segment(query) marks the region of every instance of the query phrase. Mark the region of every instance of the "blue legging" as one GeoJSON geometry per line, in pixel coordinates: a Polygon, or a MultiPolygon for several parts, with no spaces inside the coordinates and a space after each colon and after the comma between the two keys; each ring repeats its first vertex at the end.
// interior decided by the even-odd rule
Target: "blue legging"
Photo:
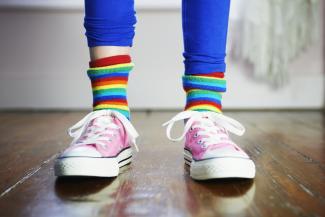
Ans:
{"type": "MultiPolygon", "coordinates": [[[[186,74],[197,74],[213,72],[224,72],[225,68],[226,44],[229,14],[230,0],[182,0],[182,23],[183,31],[184,51],[183,55],[185,59],[184,61],[186,74]]],[[[134,35],[135,35],[136,13],[134,9],[134,0],[85,0],[85,17],[84,24],[89,47],[102,46],[132,46],[134,35]]]]}

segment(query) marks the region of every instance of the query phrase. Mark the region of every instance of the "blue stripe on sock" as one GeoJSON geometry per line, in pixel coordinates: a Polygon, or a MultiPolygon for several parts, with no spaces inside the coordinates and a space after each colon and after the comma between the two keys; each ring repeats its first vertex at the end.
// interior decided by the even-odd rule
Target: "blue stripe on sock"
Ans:
{"type": "Polygon", "coordinates": [[[184,86],[184,88],[189,89],[195,89],[208,90],[220,92],[224,92],[226,91],[226,87],[212,86],[201,85],[193,84],[185,84],[187,83],[183,84],[184,86]]]}
{"type": "Polygon", "coordinates": [[[112,95],[110,96],[99,96],[101,97],[95,96],[94,99],[96,101],[109,100],[122,99],[126,99],[126,96],[124,95],[125,96],[121,95],[112,95]]]}
{"type": "Polygon", "coordinates": [[[126,71],[124,72],[117,72],[105,74],[97,75],[92,75],[88,74],[88,76],[92,79],[105,78],[120,77],[128,77],[129,73],[130,72],[126,71]]]}
{"type": "Polygon", "coordinates": [[[188,96],[187,101],[189,103],[196,101],[200,101],[204,100],[205,101],[209,101],[213,102],[217,104],[220,104],[221,106],[221,101],[217,99],[213,98],[203,97],[199,97],[189,98],[188,96]]]}

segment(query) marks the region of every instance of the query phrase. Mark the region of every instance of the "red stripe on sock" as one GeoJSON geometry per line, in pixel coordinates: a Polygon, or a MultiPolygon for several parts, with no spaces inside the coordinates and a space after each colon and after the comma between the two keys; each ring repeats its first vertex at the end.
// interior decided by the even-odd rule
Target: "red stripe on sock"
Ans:
{"type": "Polygon", "coordinates": [[[191,76],[200,76],[211,77],[220,78],[224,78],[224,73],[222,72],[211,72],[213,73],[201,74],[191,74],[191,76]]]}
{"type": "Polygon", "coordinates": [[[222,108],[223,107],[219,104],[209,101],[203,100],[199,100],[201,101],[195,101],[187,104],[185,108],[185,109],[189,109],[188,108],[193,106],[202,105],[206,104],[211,105],[220,109],[221,110],[222,108]]]}
{"type": "Polygon", "coordinates": [[[112,100],[103,100],[99,101],[101,100],[96,101],[93,105],[94,107],[101,104],[105,104],[118,105],[123,105],[127,106],[128,104],[127,105],[127,100],[119,99],[116,99],[112,100]]]}
{"type": "Polygon", "coordinates": [[[127,81],[119,80],[110,80],[112,81],[97,82],[92,82],[92,87],[104,86],[105,85],[121,84],[127,84],[127,81]]]}
{"type": "Polygon", "coordinates": [[[122,77],[118,76],[120,77],[113,77],[105,78],[101,78],[93,79],[92,81],[93,83],[104,82],[119,80],[122,81],[128,81],[128,77],[122,77]]]}
{"type": "Polygon", "coordinates": [[[124,63],[130,63],[131,61],[131,57],[128,55],[115,55],[117,56],[112,56],[99,59],[89,62],[89,66],[92,68],[97,67],[103,67],[111,65],[119,64],[124,63]]]}

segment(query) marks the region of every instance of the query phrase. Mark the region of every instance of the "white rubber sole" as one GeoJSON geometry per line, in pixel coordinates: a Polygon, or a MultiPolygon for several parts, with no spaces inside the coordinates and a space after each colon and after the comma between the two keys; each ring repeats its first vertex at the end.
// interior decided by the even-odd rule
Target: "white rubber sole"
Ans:
{"type": "Polygon", "coordinates": [[[255,177],[255,165],[253,161],[249,159],[243,158],[230,158],[232,157],[216,158],[197,161],[192,159],[192,155],[188,150],[184,150],[185,163],[190,166],[190,175],[193,179],[200,180],[214,179],[223,178],[250,178],[250,179],[255,177]]]}
{"type": "Polygon", "coordinates": [[[130,163],[132,159],[132,150],[133,149],[129,148],[122,151],[118,156],[110,158],[83,157],[72,157],[60,158],[56,159],[54,167],[54,171],[56,176],[84,176],[107,177],[116,177],[119,173],[121,167],[130,163]]]}

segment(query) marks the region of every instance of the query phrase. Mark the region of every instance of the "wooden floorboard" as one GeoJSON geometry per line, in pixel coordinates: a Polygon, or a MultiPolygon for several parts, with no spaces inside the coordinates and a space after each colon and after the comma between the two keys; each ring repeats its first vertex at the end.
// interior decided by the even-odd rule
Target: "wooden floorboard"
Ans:
{"type": "Polygon", "coordinates": [[[84,113],[14,113],[10,113],[1,113],[0,116],[3,120],[0,129],[1,134],[0,139],[0,161],[1,165],[0,172],[1,179],[0,184],[0,191],[3,192],[24,177],[34,172],[42,163],[58,153],[69,141],[66,131],[70,124],[81,118],[84,113]]]}
{"type": "MultiPolygon", "coordinates": [[[[325,184],[324,164],[325,160],[325,136],[324,115],[318,111],[300,112],[273,112],[226,112],[226,114],[242,122],[246,127],[246,134],[241,137],[232,137],[252,158],[256,163],[257,173],[255,180],[234,179],[203,181],[194,181],[190,178],[188,169],[184,164],[182,152],[182,143],[173,143],[167,140],[161,124],[173,116],[174,112],[135,112],[132,116],[133,122],[140,134],[139,144],[140,152],[135,154],[133,163],[124,168],[119,177],[114,179],[96,178],[64,178],[56,179],[53,174],[53,160],[70,142],[65,130],[80,119],[86,113],[82,112],[0,112],[0,162],[2,166],[0,170],[0,217],[23,216],[125,216],[231,216],[325,216],[324,206],[325,184]]],[[[178,124],[175,135],[183,129],[178,124]]]]}

